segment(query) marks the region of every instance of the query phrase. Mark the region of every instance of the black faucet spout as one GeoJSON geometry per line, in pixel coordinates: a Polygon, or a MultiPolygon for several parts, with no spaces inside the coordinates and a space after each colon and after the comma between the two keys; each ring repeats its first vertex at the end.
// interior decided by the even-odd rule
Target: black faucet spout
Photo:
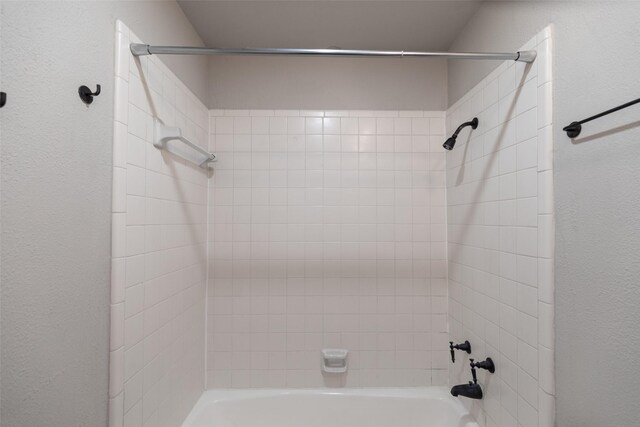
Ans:
{"type": "Polygon", "coordinates": [[[467,384],[462,384],[453,386],[451,390],[451,394],[455,397],[461,396],[466,397],[472,399],[482,399],[483,395],[482,389],[480,385],[476,383],[470,382],[467,384]]]}

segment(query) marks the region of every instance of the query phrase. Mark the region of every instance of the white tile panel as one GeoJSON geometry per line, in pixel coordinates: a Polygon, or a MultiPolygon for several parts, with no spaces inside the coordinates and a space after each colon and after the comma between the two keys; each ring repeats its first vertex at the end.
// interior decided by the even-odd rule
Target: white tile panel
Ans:
{"type": "Polygon", "coordinates": [[[204,388],[204,366],[207,203],[208,174],[198,168],[153,147],[152,112],[167,124],[180,126],[188,137],[205,147],[208,143],[208,111],[156,57],[136,59],[129,52],[129,40],[138,40],[122,23],[118,22],[116,36],[114,137],[112,300],[111,319],[110,426],[157,426],[159,418],[176,426],[180,424],[204,388]]]}
{"type": "MultiPolygon", "coordinates": [[[[480,121],[478,129],[459,138],[455,149],[447,154],[449,309],[450,335],[454,341],[470,340],[474,358],[494,357],[496,372],[490,381],[480,381],[487,395],[482,401],[467,404],[478,420],[493,426],[553,426],[554,385],[553,366],[553,258],[554,239],[553,194],[552,94],[550,32],[545,30],[527,45],[539,52],[533,65],[506,62],[447,111],[446,129],[451,132],[459,123],[477,116],[480,121]],[[491,398],[495,386],[497,398],[491,398]]],[[[450,383],[456,384],[468,381],[469,373],[466,355],[460,355],[462,359],[450,368],[450,383]]]]}

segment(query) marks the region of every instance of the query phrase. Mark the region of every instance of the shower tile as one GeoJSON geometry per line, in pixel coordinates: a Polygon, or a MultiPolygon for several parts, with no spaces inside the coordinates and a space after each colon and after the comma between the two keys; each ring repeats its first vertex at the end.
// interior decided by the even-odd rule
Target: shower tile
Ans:
{"type": "Polygon", "coordinates": [[[124,301],[125,293],[125,258],[113,258],[111,262],[111,303],[114,304],[120,303],[124,301]]]}
{"type": "Polygon", "coordinates": [[[110,350],[113,351],[121,349],[124,344],[124,320],[125,316],[124,311],[124,303],[120,303],[111,305],[110,328],[110,350]]]}
{"type": "Polygon", "coordinates": [[[316,117],[305,117],[305,132],[307,135],[312,134],[321,135],[322,133],[323,119],[316,117]]]}
{"type": "Polygon", "coordinates": [[[501,99],[506,96],[512,93],[515,89],[516,84],[515,77],[515,69],[513,65],[510,65],[507,69],[502,72],[498,78],[499,98],[501,99]]]}
{"type": "Polygon", "coordinates": [[[339,135],[340,133],[340,118],[324,118],[323,121],[323,133],[326,135],[339,135]]]}
{"type": "Polygon", "coordinates": [[[123,403],[123,392],[117,396],[109,399],[108,409],[109,421],[109,427],[123,427],[124,410],[123,403]]]}
{"type": "Polygon", "coordinates": [[[533,197],[537,196],[538,188],[538,179],[537,172],[535,168],[532,168],[524,170],[518,171],[516,175],[516,193],[518,198],[522,198],[533,197]]]}
{"type": "Polygon", "coordinates": [[[124,422],[123,427],[142,427],[142,401],[138,401],[131,409],[124,414],[124,422]]]}
{"type": "MultiPolygon", "coordinates": [[[[379,375],[380,369],[374,365],[370,374],[360,371],[359,348],[387,352],[397,368],[384,378],[383,384],[420,385],[416,383],[416,369],[432,368],[431,346],[420,353],[412,347],[414,331],[446,330],[446,297],[416,299],[416,295],[426,294],[425,285],[411,285],[412,278],[444,277],[446,274],[444,229],[431,229],[429,222],[445,223],[444,155],[430,154],[430,129],[444,128],[443,112],[410,112],[402,120],[396,111],[302,112],[303,117],[288,116],[283,121],[269,123],[269,131],[288,134],[287,153],[281,157],[285,145],[253,146],[246,148],[246,163],[238,152],[234,162],[217,169],[214,186],[227,189],[234,195],[227,202],[236,205],[231,217],[223,212],[214,212],[214,235],[221,238],[211,245],[211,257],[221,261],[225,259],[233,264],[230,283],[236,295],[253,295],[249,304],[225,304],[214,299],[209,305],[210,313],[224,313],[211,327],[219,333],[230,332],[252,335],[254,343],[242,357],[250,362],[232,367],[216,362],[215,356],[207,369],[221,380],[208,383],[243,385],[248,371],[251,387],[274,383],[323,384],[315,371],[318,350],[324,346],[349,347],[353,357],[352,371],[347,380],[357,385],[368,381],[368,375],[379,375]],[[396,280],[408,280],[406,299],[398,301],[394,294],[396,280]],[[260,277],[271,276],[273,281],[261,288],[244,286],[247,279],[257,284],[260,277]],[[253,193],[248,199],[242,188],[251,169],[253,193]],[[397,258],[396,243],[407,242],[409,254],[397,258]],[[237,268],[243,262],[254,266],[263,259],[266,268],[249,268],[248,273],[237,268]],[[263,352],[268,351],[271,343],[279,350],[266,365],[263,352]],[[274,280],[285,280],[286,300],[274,280]],[[417,137],[411,138],[412,120],[417,137]],[[387,349],[385,337],[393,337],[387,349]],[[435,257],[431,264],[421,258],[435,257]],[[265,323],[258,320],[261,316],[269,316],[265,323]],[[276,354],[282,364],[274,364],[276,354]]],[[[221,340],[210,342],[210,352],[225,348],[221,340]]],[[[220,264],[214,266],[215,275],[227,275],[220,264]]],[[[446,287],[440,281],[435,295],[444,295],[446,287]]],[[[213,195],[217,205],[224,203],[224,194],[213,195]]],[[[446,368],[446,352],[435,361],[446,368]]]]}
{"type": "Polygon", "coordinates": [[[537,108],[533,108],[521,114],[516,117],[516,134],[517,142],[521,142],[536,136],[538,128],[537,125],[537,108]]]}
{"type": "Polygon", "coordinates": [[[550,51],[552,42],[551,38],[545,38],[540,41],[536,49],[538,53],[538,56],[535,63],[537,66],[538,80],[540,86],[552,80],[552,72],[550,51]]]}
{"type": "Polygon", "coordinates": [[[405,110],[403,111],[399,111],[398,113],[399,117],[407,117],[411,118],[416,117],[424,117],[424,112],[422,111],[409,110],[405,110]]]}
{"type": "Polygon", "coordinates": [[[310,117],[323,117],[324,115],[324,111],[316,110],[301,110],[300,113],[301,116],[310,117]]]}
{"type": "Polygon", "coordinates": [[[541,373],[540,378],[540,388],[544,393],[555,394],[555,387],[553,374],[554,370],[554,355],[553,350],[544,346],[540,346],[539,351],[539,372],[541,373]]]}
{"type": "MultiPolygon", "coordinates": [[[[204,295],[205,258],[197,255],[205,249],[207,207],[207,179],[204,173],[148,144],[154,136],[148,93],[159,115],[168,123],[180,126],[186,136],[205,147],[209,133],[220,136],[220,146],[224,148],[224,133],[233,134],[233,117],[219,117],[214,112],[210,131],[207,110],[157,58],[133,59],[120,34],[116,48],[115,89],[116,93],[114,134],[113,281],[112,297],[117,304],[113,306],[112,345],[124,354],[123,363],[125,390],[110,402],[110,425],[157,425],[158,416],[183,417],[182,413],[175,404],[161,405],[161,401],[167,401],[169,392],[156,386],[159,376],[167,378],[167,390],[195,389],[204,387],[204,380],[197,377],[198,359],[204,352],[201,336],[205,331],[199,320],[205,309],[200,297],[204,295]],[[178,356],[189,362],[172,365],[165,364],[178,339],[187,350],[178,356]],[[156,372],[154,382],[142,381],[142,372],[156,372]],[[187,382],[179,383],[173,378],[189,378],[187,382]],[[178,334],[178,329],[184,327],[189,331],[178,334]]],[[[112,381],[117,380],[113,375],[119,371],[112,369],[112,381]]],[[[138,40],[132,33],[131,40],[138,40]]],[[[127,28],[119,22],[119,27],[127,28]]]]}
{"type": "Polygon", "coordinates": [[[215,124],[216,134],[233,134],[234,121],[232,117],[215,117],[215,124]]]}
{"type": "Polygon", "coordinates": [[[555,399],[553,395],[548,394],[541,389],[539,389],[539,427],[553,427],[555,420],[555,399]]]}
{"type": "Polygon", "coordinates": [[[349,111],[343,110],[336,110],[334,111],[325,111],[324,114],[325,117],[333,117],[337,118],[344,117],[348,117],[349,115],[349,111]]]}
{"type": "Polygon", "coordinates": [[[255,135],[256,134],[269,134],[269,121],[268,117],[260,116],[253,116],[251,120],[251,133],[255,135]]]}
{"type": "Polygon", "coordinates": [[[234,134],[251,134],[251,117],[237,116],[233,118],[233,130],[234,134]]]}
{"type": "Polygon", "coordinates": [[[358,133],[361,135],[372,135],[376,133],[376,122],[374,118],[366,118],[362,117],[358,119],[358,133]]]}
{"type": "Polygon", "coordinates": [[[552,215],[538,215],[538,253],[541,258],[553,258],[554,252],[554,239],[553,237],[554,223],[552,215]]]}
{"type": "Polygon", "coordinates": [[[142,340],[143,336],[143,314],[139,314],[125,320],[124,329],[125,347],[129,348],[142,340]]]}
{"type": "Polygon", "coordinates": [[[538,427],[538,414],[535,408],[531,405],[523,398],[519,396],[518,403],[518,420],[523,427],[538,427]]]}
{"type": "Polygon", "coordinates": [[[538,99],[540,100],[539,104],[538,113],[538,127],[541,127],[551,125],[552,121],[552,111],[551,107],[552,103],[552,83],[549,81],[538,87],[538,99]]]}
{"type": "Polygon", "coordinates": [[[396,137],[400,135],[410,135],[411,133],[411,119],[407,118],[395,118],[394,121],[394,130],[396,137]]]}
{"type": "Polygon", "coordinates": [[[377,135],[394,135],[394,119],[391,117],[384,117],[382,118],[376,118],[376,131],[377,135]]]}
{"type": "Polygon", "coordinates": [[[537,158],[538,153],[538,149],[537,138],[532,138],[532,139],[522,142],[517,145],[517,169],[520,170],[526,169],[532,167],[536,167],[538,163],[537,158]]]}
{"type": "Polygon", "coordinates": [[[517,336],[523,341],[535,348],[539,347],[538,346],[538,325],[537,318],[522,312],[518,312],[517,319],[517,336]]]}
{"type": "Polygon", "coordinates": [[[538,171],[542,171],[551,169],[553,165],[553,160],[552,127],[548,126],[538,130],[538,171]]]}
{"type": "Polygon", "coordinates": [[[540,347],[545,347],[549,349],[554,349],[554,339],[553,318],[554,320],[553,305],[542,302],[539,302],[539,308],[540,316],[539,314],[540,322],[539,339],[540,347]]]}
{"type": "MultiPolygon", "coordinates": [[[[504,63],[448,110],[446,117],[446,132],[452,132],[459,123],[473,116],[479,117],[482,129],[472,133],[469,141],[446,154],[448,219],[448,282],[449,331],[454,340],[473,339],[474,352],[494,353],[499,366],[497,399],[492,398],[492,385],[480,380],[488,394],[478,407],[477,415],[489,425],[504,427],[515,425],[553,425],[553,387],[553,352],[544,346],[553,346],[553,195],[552,173],[553,159],[551,97],[550,34],[546,29],[522,49],[537,49],[538,57],[533,65],[504,63]],[[499,310],[499,320],[494,317],[499,310]]],[[[454,367],[450,373],[451,384],[463,381],[459,367],[454,367]]]]}
{"type": "Polygon", "coordinates": [[[273,135],[283,135],[287,133],[287,117],[269,117],[269,133],[273,135]]]}

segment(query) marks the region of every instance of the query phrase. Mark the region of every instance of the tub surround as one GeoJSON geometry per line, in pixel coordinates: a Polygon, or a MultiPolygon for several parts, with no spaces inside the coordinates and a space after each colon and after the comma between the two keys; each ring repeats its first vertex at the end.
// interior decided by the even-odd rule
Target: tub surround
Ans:
{"type": "Polygon", "coordinates": [[[450,384],[463,383],[471,379],[468,358],[492,357],[497,372],[489,377],[487,372],[479,372],[478,377],[484,391],[484,399],[464,402],[482,425],[506,426],[554,426],[553,309],[553,270],[554,230],[551,119],[551,28],[546,28],[522,48],[538,50],[538,58],[533,64],[504,63],[447,110],[447,130],[452,133],[458,124],[477,116],[480,124],[476,130],[462,132],[454,149],[447,154],[449,328],[452,340],[459,342],[467,338],[474,348],[471,355],[458,352],[459,359],[450,368],[450,384]]]}
{"type": "Polygon", "coordinates": [[[204,362],[207,205],[208,172],[153,146],[153,120],[156,116],[167,125],[180,127],[188,139],[206,148],[208,124],[206,108],[157,57],[133,59],[128,44],[139,39],[122,23],[118,21],[116,35],[113,173],[111,332],[109,426],[179,426],[204,389],[204,362]]]}
{"type": "Polygon", "coordinates": [[[210,115],[210,149],[219,155],[210,184],[210,265],[208,311],[208,388],[360,386],[407,386],[446,385],[448,361],[446,315],[446,227],[444,166],[444,112],[418,111],[211,110],[210,115]],[[345,375],[322,375],[320,351],[324,348],[349,349],[349,369],[345,375]]]}
{"type": "MultiPolygon", "coordinates": [[[[122,23],[118,23],[115,75],[110,427],[180,425],[204,389],[342,387],[340,394],[317,391],[205,392],[185,425],[199,427],[198,417],[221,416],[252,423],[235,398],[267,410],[264,404],[362,406],[360,413],[388,404],[409,405],[415,419],[445,417],[440,425],[490,425],[553,426],[553,230],[550,35],[548,28],[522,48],[538,50],[538,59],[532,65],[505,63],[447,111],[275,110],[208,110],[156,57],[132,58],[128,43],[140,41],[122,23]],[[186,137],[219,157],[212,170],[202,169],[153,146],[153,118],[182,129],[186,137]],[[490,356],[497,370],[491,379],[484,370],[477,375],[484,399],[452,398],[449,388],[355,391],[343,387],[407,387],[444,386],[470,381],[469,359],[490,356]],[[322,372],[322,349],[348,349],[346,373],[322,372]],[[452,151],[446,152],[441,145],[458,125],[478,117],[478,127],[461,130],[452,151]],[[449,340],[473,343],[472,355],[460,351],[456,363],[450,366],[449,340]],[[423,413],[414,409],[436,399],[441,407],[423,413]]],[[[274,411],[276,421],[287,411],[274,411]]]]}

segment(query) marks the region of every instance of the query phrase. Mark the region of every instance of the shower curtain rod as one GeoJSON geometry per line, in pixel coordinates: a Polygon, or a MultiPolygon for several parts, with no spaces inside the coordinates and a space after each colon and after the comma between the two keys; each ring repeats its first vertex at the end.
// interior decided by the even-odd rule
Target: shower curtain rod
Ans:
{"type": "Polygon", "coordinates": [[[455,59],[498,60],[511,60],[519,62],[532,63],[536,57],[536,51],[520,51],[513,53],[476,53],[468,52],[464,53],[442,52],[389,51],[366,50],[330,49],[273,48],[215,48],[193,47],[163,46],[152,46],[147,44],[131,43],[130,50],[134,56],[141,56],[157,54],[192,55],[290,55],[313,56],[394,57],[425,57],[455,59]]]}

